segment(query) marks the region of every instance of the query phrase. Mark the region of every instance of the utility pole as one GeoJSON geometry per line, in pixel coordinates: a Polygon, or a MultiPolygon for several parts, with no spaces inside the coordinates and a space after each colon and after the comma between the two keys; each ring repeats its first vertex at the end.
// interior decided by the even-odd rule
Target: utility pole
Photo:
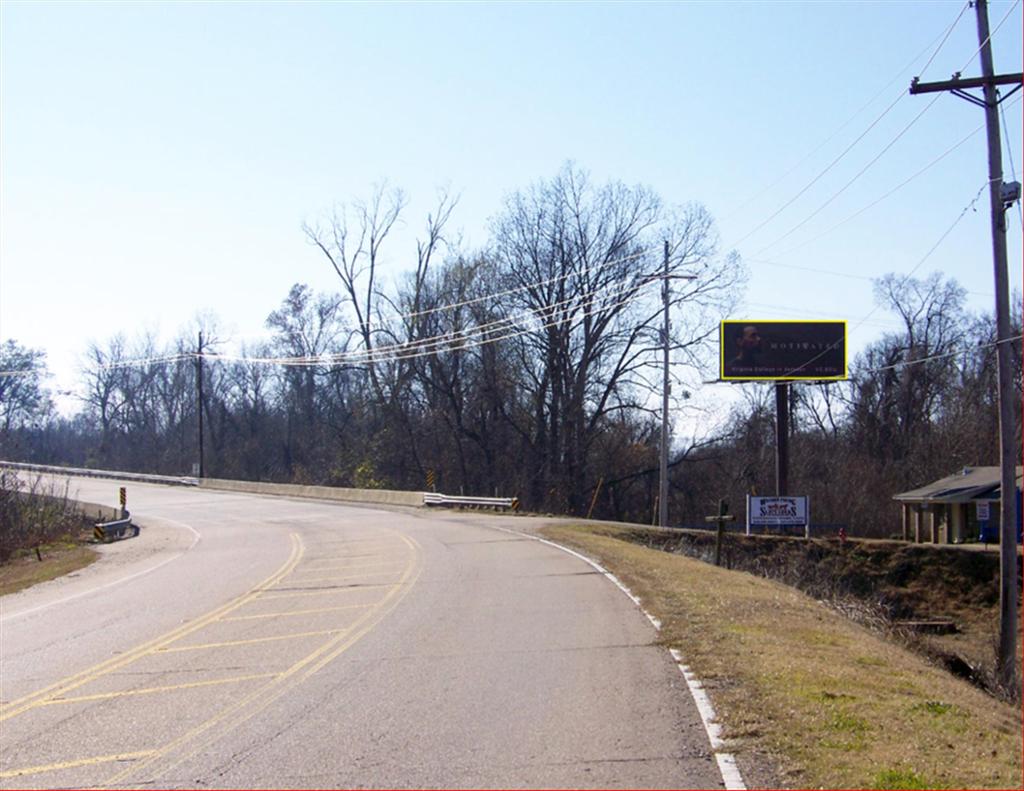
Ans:
{"type": "Polygon", "coordinates": [[[669,243],[667,238],[664,242],[664,266],[662,296],[664,317],[663,322],[663,372],[662,417],[660,449],[659,492],[659,526],[666,527],[668,523],[668,454],[669,432],[668,416],[670,391],[669,370],[670,334],[669,299],[669,243]]]}
{"type": "Polygon", "coordinates": [[[203,334],[201,329],[198,334],[198,348],[196,359],[197,401],[198,429],[198,476],[200,479],[204,477],[204,443],[203,420],[203,334]]]}
{"type": "MultiPolygon", "coordinates": [[[[981,57],[982,77],[962,79],[958,72],[948,81],[922,84],[915,78],[910,87],[910,94],[950,91],[956,95],[984,108],[987,128],[992,240],[996,301],[997,358],[1001,485],[1000,532],[1000,624],[998,674],[1001,685],[1012,697],[1020,693],[1017,665],[1017,607],[1018,597],[1016,519],[1016,440],[1011,348],[1007,340],[1010,336],[1009,303],[1005,211],[1014,201],[1012,185],[1005,185],[1003,179],[998,111],[998,103],[1022,88],[1023,73],[995,75],[993,61],[986,0],[974,0],[981,57]],[[998,96],[997,85],[1016,85],[1004,97],[998,96]],[[981,87],[983,99],[969,93],[967,89],[981,87]]],[[[1019,199],[1020,185],[1016,185],[1016,198],[1019,199]]]]}

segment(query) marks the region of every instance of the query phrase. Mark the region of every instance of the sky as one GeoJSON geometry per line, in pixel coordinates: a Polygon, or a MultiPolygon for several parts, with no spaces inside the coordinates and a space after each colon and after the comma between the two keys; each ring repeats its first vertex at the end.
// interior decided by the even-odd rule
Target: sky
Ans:
{"type": "MultiPolygon", "coordinates": [[[[0,337],[45,350],[55,389],[73,390],[88,342],[149,331],[168,341],[203,313],[217,315],[223,337],[251,340],[265,334],[264,321],[296,281],[334,292],[338,278],[301,229],[384,183],[403,189],[411,200],[385,260],[387,275],[397,279],[415,261],[415,237],[442,188],[460,197],[453,219],[467,250],[487,243],[487,225],[509,193],[552,176],[571,159],[596,180],[648,185],[670,204],[702,202],[716,219],[722,251],[737,250],[749,271],[743,303],[731,318],[848,319],[852,353],[896,326],[892,316],[874,308],[871,278],[891,272],[921,276],[940,271],[967,288],[970,310],[993,311],[993,273],[983,110],[950,94],[909,96],[907,88],[914,75],[926,82],[980,74],[975,12],[963,2],[407,3],[25,3],[0,3],[0,337]]],[[[990,2],[996,73],[1022,71],[1021,0],[990,2]]],[[[1022,181],[1022,105],[1020,92],[1005,102],[1004,179],[1022,181]]],[[[1011,288],[1021,292],[1021,216],[1017,206],[1007,214],[1011,288]]]]}

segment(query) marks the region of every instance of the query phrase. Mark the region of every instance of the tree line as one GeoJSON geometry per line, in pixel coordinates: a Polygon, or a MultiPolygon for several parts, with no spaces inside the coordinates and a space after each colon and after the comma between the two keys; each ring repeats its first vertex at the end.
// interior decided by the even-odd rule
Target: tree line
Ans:
{"type": "MultiPolygon", "coordinates": [[[[657,490],[662,294],[667,272],[670,291],[673,408],[692,428],[672,443],[670,512],[674,523],[700,522],[720,496],[740,504],[745,493],[772,493],[775,413],[768,386],[741,385],[746,400],[728,414],[701,414],[690,396],[716,364],[718,321],[733,311],[741,295],[744,267],[736,254],[721,252],[710,213],[697,203],[672,209],[647,187],[596,183],[570,163],[552,178],[510,194],[491,223],[489,241],[481,250],[462,250],[450,229],[457,200],[442,193],[416,238],[414,270],[390,281],[381,265],[408,208],[404,194],[384,187],[302,230],[338,279],[338,291],[320,293],[298,282],[265,320],[270,337],[229,357],[214,317],[199,319],[168,345],[147,334],[92,343],[85,354],[77,415],[59,416],[45,387],[45,355],[8,339],[0,348],[0,369],[28,374],[0,377],[0,454],[6,459],[187,475],[198,458],[198,409],[203,413],[205,474],[210,477],[415,490],[426,488],[428,472],[440,492],[517,495],[529,510],[650,522],[657,490]]],[[[966,311],[964,289],[938,275],[922,280],[891,275],[876,282],[876,298],[902,322],[855,358],[848,382],[792,386],[791,490],[812,496],[814,518],[866,534],[890,531],[895,513],[888,496],[967,465],[995,464],[997,443],[992,320],[966,311]]],[[[1020,395],[1020,340],[1015,381],[1020,395]]],[[[1020,335],[1019,299],[1014,334],[1020,335]]]]}

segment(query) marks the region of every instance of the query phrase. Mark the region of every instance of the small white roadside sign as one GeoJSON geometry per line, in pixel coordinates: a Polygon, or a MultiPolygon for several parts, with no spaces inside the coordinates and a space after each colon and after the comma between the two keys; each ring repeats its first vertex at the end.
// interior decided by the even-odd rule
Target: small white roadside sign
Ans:
{"type": "Polygon", "coordinates": [[[752,526],[800,526],[804,528],[805,536],[809,536],[809,497],[802,496],[765,497],[747,495],[747,519],[746,532],[749,536],[752,526]]]}

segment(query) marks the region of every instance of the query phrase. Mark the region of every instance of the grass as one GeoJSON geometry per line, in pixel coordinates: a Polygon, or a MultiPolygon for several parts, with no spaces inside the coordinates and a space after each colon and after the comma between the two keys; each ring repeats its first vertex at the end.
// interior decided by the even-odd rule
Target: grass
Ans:
{"type": "Polygon", "coordinates": [[[84,540],[66,536],[59,540],[39,546],[40,561],[33,550],[21,550],[0,567],[0,597],[79,570],[95,561],[99,556],[93,549],[85,545],[84,540]]]}
{"type": "Polygon", "coordinates": [[[0,597],[76,571],[95,561],[99,555],[85,545],[92,537],[92,523],[69,496],[70,481],[62,484],[49,483],[40,475],[26,477],[13,471],[0,469],[0,597]]]}
{"type": "Polygon", "coordinates": [[[731,745],[752,785],[788,787],[863,788],[1022,788],[1020,711],[995,699],[787,586],[745,573],[729,571],[689,558],[641,546],[626,540],[627,530],[612,525],[550,526],[543,531],[552,539],[585,552],[615,573],[663,623],[662,642],[678,649],[708,688],[731,745]]]}
{"type": "Polygon", "coordinates": [[[877,773],[871,786],[872,789],[925,789],[929,787],[922,778],[912,771],[897,769],[887,769],[877,773]]]}

